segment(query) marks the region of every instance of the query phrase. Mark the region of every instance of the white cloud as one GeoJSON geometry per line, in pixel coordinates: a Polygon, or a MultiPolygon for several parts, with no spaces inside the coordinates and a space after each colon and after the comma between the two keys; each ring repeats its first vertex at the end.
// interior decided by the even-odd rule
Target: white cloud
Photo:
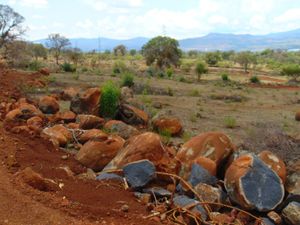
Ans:
{"type": "Polygon", "coordinates": [[[277,17],[275,17],[274,21],[280,23],[290,22],[293,21],[300,20],[300,8],[295,8],[293,9],[287,10],[287,11],[277,17]]]}
{"type": "Polygon", "coordinates": [[[78,28],[84,29],[88,30],[86,29],[91,29],[93,26],[94,28],[94,26],[93,22],[89,19],[85,19],[85,20],[77,22],[76,25],[78,28]]]}
{"type": "Polygon", "coordinates": [[[143,4],[143,0],[112,0],[114,1],[108,0],[85,0],[82,2],[84,2],[89,5],[94,9],[98,11],[103,11],[111,13],[125,13],[129,12],[129,9],[137,8],[142,6],[143,4]]]}
{"type": "Polygon", "coordinates": [[[37,8],[43,8],[47,6],[48,4],[48,0],[9,0],[8,3],[12,5],[19,5],[28,7],[37,8]]]}
{"type": "Polygon", "coordinates": [[[228,20],[226,17],[217,15],[214,15],[208,18],[208,22],[213,25],[227,25],[229,21],[228,20]]]}

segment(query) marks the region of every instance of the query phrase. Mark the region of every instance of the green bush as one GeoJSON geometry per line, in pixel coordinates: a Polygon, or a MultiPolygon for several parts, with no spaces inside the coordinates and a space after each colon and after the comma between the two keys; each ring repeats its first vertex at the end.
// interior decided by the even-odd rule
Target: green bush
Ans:
{"type": "Polygon", "coordinates": [[[120,74],[126,72],[127,70],[126,64],[122,61],[115,61],[113,67],[113,73],[116,74],[120,74]]]}
{"type": "Polygon", "coordinates": [[[121,86],[123,87],[125,86],[130,87],[134,85],[134,75],[132,73],[126,72],[128,73],[124,73],[122,77],[121,86]]]}
{"type": "Polygon", "coordinates": [[[72,64],[65,62],[66,63],[62,64],[62,70],[65,72],[73,72],[71,73],[76,72],[76,67],[72,64]]]}
{"type": "Polygon", "coordinates": [[[257,76],[253,76],[250,78],[250,82],[253,83],[260,83],[260,81],[258,77],[257,76]]]}
{"type": "Polygon", "coordinates": [[[181,67],[182,70],[187,73],[191,71],[192,65],[191,63],[186,62],[182,64],[181,67]]]}
{"type": "Polygon", "coordinates": [[[186,78],[182,76],[180,76],[178,80],[180,82],[187,82],[186,78]]]}
{"type": "Polygon", "coordinates": [[[156,69],[154,67],[150,66],[149,66],[146,71],[147,76],[149,76],[153,77],[155,75],[156,71],[156,69]]]}
{"type": "Polygon", "coordinates": [[[221,77],[223,81],[230,81],[230,79],[228,73],[221,73],[221,77]]]}
{"type": "Polygon", "coordinates": [[[208,72],[207,66],[206,64],[202,62],[198,62],[196,65],[195,72],[196,72],[198,77],[198,81],[200,81],[201,75],[208,72]]]}
{"type": "Polygon", "coordinates": [[[100,114],[102,117],[109,118],[114,118],[116,115],[118,109],[120,93],[120,89],[111,81],[107,81],[102,87],[102,93],[100,103],[100,114]]]}
{"type": "Polygon", "coordinates": [[[226,128],[228,128],[232,129],[236,127],[236,119],[232,117],[225,117],[224,122],[226,128]]]}
{"type": "Polygon", "coordinates": [[[31,71],[36,71],[40,70],[43,66],[43,64],[39,61],[35,60],[35,61],[30,62],[28,66],[28,69],[31,71]]]}
{"type": "Polygon", "coordinates": [[[161,71],[158,72],[158,77],[160,78],[164,78],[166,76],[165,72],[161,70],[161,71]]]}
{"type": "Polygon", "coordinates": [[[286,65],[282,67],[281,72],[282,75],[292,76],[296,78],[296,77],[300,76],[300,66],[297,64],[289,64],[291,65],[286,65]]]}
{"type": "Polygon", "coordinates": [[[169,79],[170,78],[173,76],[173,69],[172,68],[168,68],[166,71],[166,73],[169,79]]]}

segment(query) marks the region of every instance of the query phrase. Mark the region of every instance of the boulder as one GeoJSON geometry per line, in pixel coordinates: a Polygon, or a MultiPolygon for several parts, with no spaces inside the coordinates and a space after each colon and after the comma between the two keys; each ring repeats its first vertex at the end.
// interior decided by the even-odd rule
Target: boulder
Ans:
{"type": "Polygon", "coordinates": [[[172,113],[161,112],[152,119],[152,124],[154,129],[161,132],[168,132],[173,136],[179,135],[182,131],[183,128],[182,125],[181,121],[176,117],[171,114],[172,113]]]}
{"type": "Polygon", "coordinates": [[[70,111],[67,111],[63,112],[59,112],[55,114],[55,121],[63,121],[64,123],[68,123],[75,122],[76,120],[76,114],[74,112],[70,111]]]}
{"type": "Polygon", "coordinates": [[[42,116],[42,112],[35,107],[34,105],[26,103],[21,103],[23,104],[19,104],[18,107],[8,112],[5,117],[5,121],[10,122],[14,122],[25,121],[35,116],[42,116]]]}
{"type": "Polygon", "coordinates": [[[287,174],[286,167],[285,163],[275,154],[269,151],[263,151],[259,153],[258,157],[270,168],[274,171],[276,172],[283,182],[284,183],[285,183],[287,174]]]}
{"type": "Polygon", "coordinates": [[[83,133],[78,137],[78,141],[81,143],[85,143],[95,138],[101,138],[99,139],[104,138],[109,136],[109,135],[105,133],[101,130],[97,129],[90,129],[92,130],[87,130],[83,131],[83,133]]]}
{"type": "Polygon", "coordinates": [[[70,110],[77,114],[84,114],[99,115],[99,109],[101,96],[101,92],[99,88],[91,88],[82,93],[80,93],[75,96],[71,101],[70,110]]]}
{"type": "Polygon", "coordinates": [[[125,165],[131,162],[139,161],[140,160],[147,159],[153,163],[156,167],[156,171],[161,171],[173,173],[178,174],[179,165],[177,160],[162,143],[159,135],[151,132],[147,132],[142,134],[135,136],[129,139],[127,145],[122,149],[118,153],[114,159],[106,166],[104,170],[117,169],[121,169],[125,165]]]}
{"type": "Polygon", "coordinates": [[[190,211],[197,216],[200,216],[204,221],[207,219],[207,215],[208,216],[206,211],[202,205],[196,203],[199,203],[199,201],[192,199],[184,195],[178,195],[173,198],[173,203],[176,207],[183,208],[188,206],[192,206],[194,204],[197,204],[197,205],[193,207],[189,208],[190,211]]]}
{"type": "Polygon", "coordinates": [[[229,196],[231,200],[237,203],[241,206],[246,209],[253,209],[257,210],[261,212],[273,210],[277,206],[282,202],[284,195],[284,187],[282,181],[278,175],[271,169],[259,158],[253,155],[244,155],[235,160],[229,167],[226,172],[225,177],[225,187],[229,196]]]}
{"type": "Polygon", "coordinates": [[[43,75],[47,76],[50,75],[50,71],[49,68],[43,67],[45,68],[41,68],[38,72],[43,75]]]}
{"type": "Polygon", "coordinates": [[[104,119],[97,116],[91,115],[78,115],[76,119],[76,121],[79,125],[79,128],[82,129],[86,129],[86,130],[90,129],[94,129],[101,128],[103,125],[105,121],[104,119]]]}
{"type": "Polygon", "coordinates": [[[72,87],[71,87],[64,89],[60,94],[60,98],[65,101],[71,101],[79,92],[79,91],[72,87]]]}
{"type": "Polygon", "coordinates": [[[27,125],[30,130],[37,131],[41,131],[43,129],[44,123],[43,119],[42,118],[38,116],[34,116],[27,120],[27,125]]]}
{"type": "Polygon", "coordinates": [[[126,179],[130,186],[135,189],[137,188],[141,188],[145,186],[151,181],[155,178],[155,174],[156,170],[154,165],[151,161],[147,160],[142,160],[138,161],[129,163],[123,167],[123,172],[126,179]]]}
{"type": "Polygon", "coordinates": [[[121,90],[121,101],[124,103],[129,103],[129,100],[133,98],[134,97],[133,90],[128,87],[122,87],[121,90]]]}
{"type": "Polygon", "coordinates": [[[118,152],[123,146],[125,142],[121,137],[114,135],[112,136],[107,136],[95,138],[89,141],[83,145],[79,151],[76,156],[76,159],[83,165],[96,171],[100,171],[101,170],[116,156],[118,152]]]}
{"type": "Polygon", "coordinates": [[[294,171],[296,172],[292,172],[287,178],[286,187],[286,191],[287,189],[288,193],[296,195],[300,195],[300,171],[294,171]]]}
{"type": "Polygon", "coordinates": [[[34,171],[31,167],[27,167],[16,175],[25,183],[29,185],[35,189],[42,191],[48,192],[49,191],[56,191],[59,189],[57,184],[52,180],[44,178],[43,176],[38,173],[34,171]]]}
{"type": "Polygon", "coordinates": [[[296,121],[300,121],[300,111],[295,114],[295,119],[296,121]]]}
{"type": "Polygon", "coordinates": [[[133,106],[126,104],[121,104],[119,110],[118,114],[118,118],[124,122],[131,125],[147,125],[149,120],[149,117],[147,113],[133,106]]]}
{"type": "Polygon", "coordinates": [[[66,126],[67,128],[72,129],[79,129],[80,128],[78,123],[68,123],[66,126]]]}
{"type": "Polygon", "coordinates": [[[222,166],[222,163],[234,152],[235,148],[231,141],[225,134],[217,132],[206,132],[208,133],[203,133],[199,135],[192,138],[181,147],[177,154],[177,157],[180,161],[182,165],[182,175],[190,173],[191,165],[197,161],[201,164],[201,162],[206,165],[212,167],[208,170],[214,174],[214,167],[213,163],[208,161],[206,163],[204,159],[205,158],[212,160],[216,165],[216,169],[222,166]]]}
{"type": "Polygon", "coordinates": [[[127,139],[131,137],[140,133],[135,127],[128,125],[121,121],[115,120],[111,120],[106,123],[105,122],[104,128],[109,131],[118,135],[125,139],[127,139]]]}
{"type": "Polygon", "coordinates": [[[298,202],[291,202],[283,209],[282,214],[283,217],[286,222],[291,225],[299,225],[300,223],[300,203],[298,202]]]}
{"type": "Polygon", "coordinates": [[[41,98],[40,99],[38,105],[40,110],[44,113],[47,114],[54,114],[58,112],[59,110],[59,104],[55,97],[49,96],[45,96],[41,98]]]}
{"type": "Polygon", "coordinates": [[[55,126],[43,129],[42,134],[42,136],[49,139],[56,147],[60,146],[64,146],[72,140],[72,134],[65,126],[61,125],[55,125],[55,126]]]}

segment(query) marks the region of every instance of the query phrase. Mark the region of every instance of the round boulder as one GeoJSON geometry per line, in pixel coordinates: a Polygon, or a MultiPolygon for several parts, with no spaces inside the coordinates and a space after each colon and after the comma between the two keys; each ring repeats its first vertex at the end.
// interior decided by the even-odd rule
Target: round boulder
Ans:
{"type": "Polygon", "coordinates": [[[126,104],[121,104],[120,107],[118,114],[118,118],[128,124],[133,125],[147,125],[149,120],[149,117],[147,113],[133,106],[126,104]]]}
{"type": "Polygon", "coordinates": [[[39,105],[38,103],[39,108],[43,113],[48,114],[54,114],[58,112],[59,110],[59,104],[55,97],[49,96],[43,96],[39,101],[39,105]]]}
{"type": "Polygon", "coordinates": [[[56,146],[64,146],[69,142],[72,140],[72,134],[67,128],[62,125],[55,125],[55,126],[48,128],[43,129],[42,134],[43,137],[50,139],[51,142],[56,146]]]}
{"type": "Polygon", "coordinates": [[[117,120],[111,120],[106,123],[105,122],[104,128],[108,130],[113,133],[115,133],[125,139],[127,139],[131,137],[140,133],[135,127],[129,125],[124,123],[124,122],[117,120]]]}
{"type": "Polygon", "coordinates": [[[284,187],[282,181],[278,175],[264,163],[261,159],[254,155],[244,155],[235,160],[229,167],[226,172],[225,177],[225,187],[230,198],[232,200],[237,203],[241,206],[246,209],[254,209],[263,212],[272,210],[281,203],[284,197],[284,187]]]}
{"type": "Polygon", "coordinates": [[[103,125],[105,121],[104,119],[97,116],[91,115],[78,115],[76,119],[76,121],[79,125],[79,128],[82,129],[94,129],[101,128],[103,125]]]}
{"type": "Polygon", "coordinates": [[[108,137],[108,134],[104,133],[102,130],[96,129],[90,129],[92,130],[87,130],[83,131],[83,132],[79,137],[78,139],[80,143],[85,143],[92,139],[97,138],[103,138],[108,137]]]}

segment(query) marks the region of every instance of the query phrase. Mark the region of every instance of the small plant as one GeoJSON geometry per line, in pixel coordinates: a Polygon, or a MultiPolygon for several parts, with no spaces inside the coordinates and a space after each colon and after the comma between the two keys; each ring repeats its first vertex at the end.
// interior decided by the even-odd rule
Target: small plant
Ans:
{"type": "Polygon", "coordinates": [[[187,62],[185,64],[184,62],[181,66],[181,68],[184,72],[189,73],[191,70],[192,64],[187,62]]]}
{"type": "Polygon", "coordinates": [[[161,136],[164,143],[169,143],[171,138],[171,132],[168,130],[159,130],[159,135],[161,136]]]}
{"type": "Polygon", "coordinates": [[[75,75],[74,73],[73,79],[75,80],[79,80],[79,74],[77,72],[75,75]]]}
{"type": "Polygon", "coordinates": [[[181,82],[187,82],[187,80],[182,76],[180,77],[179,77],[178,81],[181,82]]]}
{"type": "Polygon", "coordinates": [[[189,120],[193,123],[197,122],[197,118],[196,114],[192,113],[189,118],[189,120]]]}
{"type": "Polygon", "coordinates": [[[167,77],[170,79],[173,75],[173,69],[172,68],[168,68],[166,71],[167,77]]]}
{"type": "Polygon", "coordinates": [[[161,70],[161,71],[158,72],[158,77],[160,78],[164,78],[166,76],[165,72],[161,70]]]}
{"type": "Polygon", "coordinates": [[[228,128],[232,129],[236,127],[236,119],[232,117],[225,117],[224,122],[226,128],[228,128]]]}
{"type": "Polygon", "coordinates": [[[229,75],[226,73],[221,73],[221,77],[223,81],[228,82],[226,81],[230,81],[229,75]]]}
{"type": "Polygon", "coordinates": [[[126,72],[127,70],[126,64],[122,61],[116,61],[113,66],[113,73],[116,74],[120,74],[126,72]]]}
{"type": "Polygon", "coordinates": [[[190,91],[189,95],[193,97],[196,97],[200,95],[199,91],[196,89],[194,89],[190,91]]]}
{"type": "Polygon", "coordinates": [[[168,87],[167,90],[168,95],[170,96],[174,96],[174,93],[172,88],[168,87]]]}
{"type": "Polygon", "coordinates": [[[120,89],[111,81],[107,81],[102,87],[102,93],[100,103],[100,114],[102,117],[109,118],[114,118],[116,115],[118,108],[120,93],[120,89]]]}
{"type": "Polygon", "coordinates": [[[124,86],[131,87],[134,85],[134,75],[132,73],[126,72],[128,73],[124,73],[122,77],[121,86],[124,87],[124,86]]]}
{"type": "Polygon", "coordinates": [[[150,67],[147,68],[146,72],[147,76],[149,76],[153,77],[154,76],[156,72],[155,68],[150,66],[150,67]]]}
{"type": "Polygon", "coordinates": [[[257,76],[253,76],[250,78],[250,82],[253,83],[260,83],[260,80],[257,76]]]}
{"type": "Polygon", "coordinates": [[[183,135],[182,133],[182,138],[184,142],[186,142],[190,140],[192,136],[192,133],[187,131],[184,131],[183,135]]]}
{"type": "Polygon", "coordinates": [[[208,71],[207,66],[206,64],[202,62],[198,62],[196,65],[195,72],[196,72],[198,81],[200,81],[201,75],[207,73],[208,71]]]}
{"type": "Polygon", "coordinates": [[[76,72],[76,67],[73,65],[69,63],[65,62],[66,63],[62,64],[62,70],[65,72],[73,72],[71,73],[76,72]]]}
{"type": "Polygon", "coordinates": [[[40,70],[43,66],[42,63],[36,60],[31,62],[30,62],[28,66],[28,69],[31,71],[36,71],[40,70]]]}

